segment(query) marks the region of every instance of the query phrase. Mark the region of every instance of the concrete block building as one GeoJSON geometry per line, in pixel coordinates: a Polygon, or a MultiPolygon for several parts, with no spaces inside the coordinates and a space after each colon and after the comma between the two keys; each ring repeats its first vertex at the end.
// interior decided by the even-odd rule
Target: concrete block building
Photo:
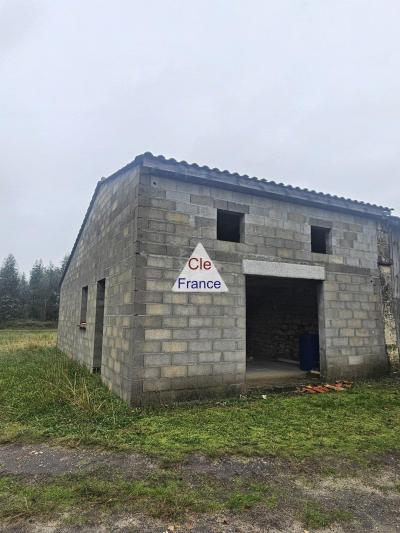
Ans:
{"type": "Polygon", "coordinates": [[[64,273],[61,287],[58,344],[61,350],[101,375],[102,381],[131,405],[162,403],[245,391],[250,386],[300,381],[309,377],[300,367],[299,339],[307,337],[317,339],[319,362],[314,364],[326,380],[380,375],[399,366],[400,254],[399,249],[400,221],[387,208],[169,159],[145,153],[97,185],[64,273]],[[228,288],[227,292],[173,292],[172,287],[198,242],[203,245],[228,288]]]}

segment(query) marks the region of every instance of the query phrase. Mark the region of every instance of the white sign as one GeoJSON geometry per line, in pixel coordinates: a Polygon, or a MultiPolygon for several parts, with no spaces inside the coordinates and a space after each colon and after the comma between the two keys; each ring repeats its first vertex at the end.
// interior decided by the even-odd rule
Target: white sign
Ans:
{"type": "Polygon", "coordinates": [[[172,292],[228,292],[228,288],[219,273],[213,262],[208,255],[203,245],[198,243],[172,288],[172,292]]]}

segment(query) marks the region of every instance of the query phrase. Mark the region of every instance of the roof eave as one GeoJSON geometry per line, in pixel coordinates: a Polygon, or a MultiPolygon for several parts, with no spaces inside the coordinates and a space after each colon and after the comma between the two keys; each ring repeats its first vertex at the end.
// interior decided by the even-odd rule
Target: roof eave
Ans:
{"type": "Polygon", "coordinates": [[[262,195],[289,202],[298,203],[331,210],[345,211],[362,216],[376,217],[389,216],[392,209],[361,202],[337,197],[303,189],[256,178],[252,178],[235,173],[191,165],[184,162],[175,162],[144,154],[142,161],[142,168],[147,169],[161,177],[186,181],[191,181],[214,187],[227,188],[250,194],[262,195]]]}

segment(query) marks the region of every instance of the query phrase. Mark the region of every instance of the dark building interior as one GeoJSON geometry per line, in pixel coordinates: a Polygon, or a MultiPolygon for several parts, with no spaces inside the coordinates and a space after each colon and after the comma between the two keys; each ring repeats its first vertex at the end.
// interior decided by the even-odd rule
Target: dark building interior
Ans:
{"type": "MultiPolygon", "coordinates": [[[[304,375],[304,360],[300,361],[300,346],[311,339],[314,344],[318,343],[318,282],[311,280],[266,277],[262,276],[246,276],[246,346],[247,374],[264,372],[266,378],[272,378],[282,374],[282,379],[304,375]]],[[[314,361],[313,367],[317,366],[314,361]]]]}

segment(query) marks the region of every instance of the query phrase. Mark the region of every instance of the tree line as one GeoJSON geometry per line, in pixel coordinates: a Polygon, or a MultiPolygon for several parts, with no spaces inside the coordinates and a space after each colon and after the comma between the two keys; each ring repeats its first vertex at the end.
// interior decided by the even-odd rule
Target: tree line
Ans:
{"type": "Polygon", "coordinates": [[[65,257],[60,266],[55,266],[51,263],[45,266],[41,260],[36,260],[27,279],[24,273],[20,273],[15,257],[11,253],[3,262],[0,268],[0,325],[21,320],[56,321],[58,317],[59,301],[59,287],[61,276],[69,256],[65,257]]]}

